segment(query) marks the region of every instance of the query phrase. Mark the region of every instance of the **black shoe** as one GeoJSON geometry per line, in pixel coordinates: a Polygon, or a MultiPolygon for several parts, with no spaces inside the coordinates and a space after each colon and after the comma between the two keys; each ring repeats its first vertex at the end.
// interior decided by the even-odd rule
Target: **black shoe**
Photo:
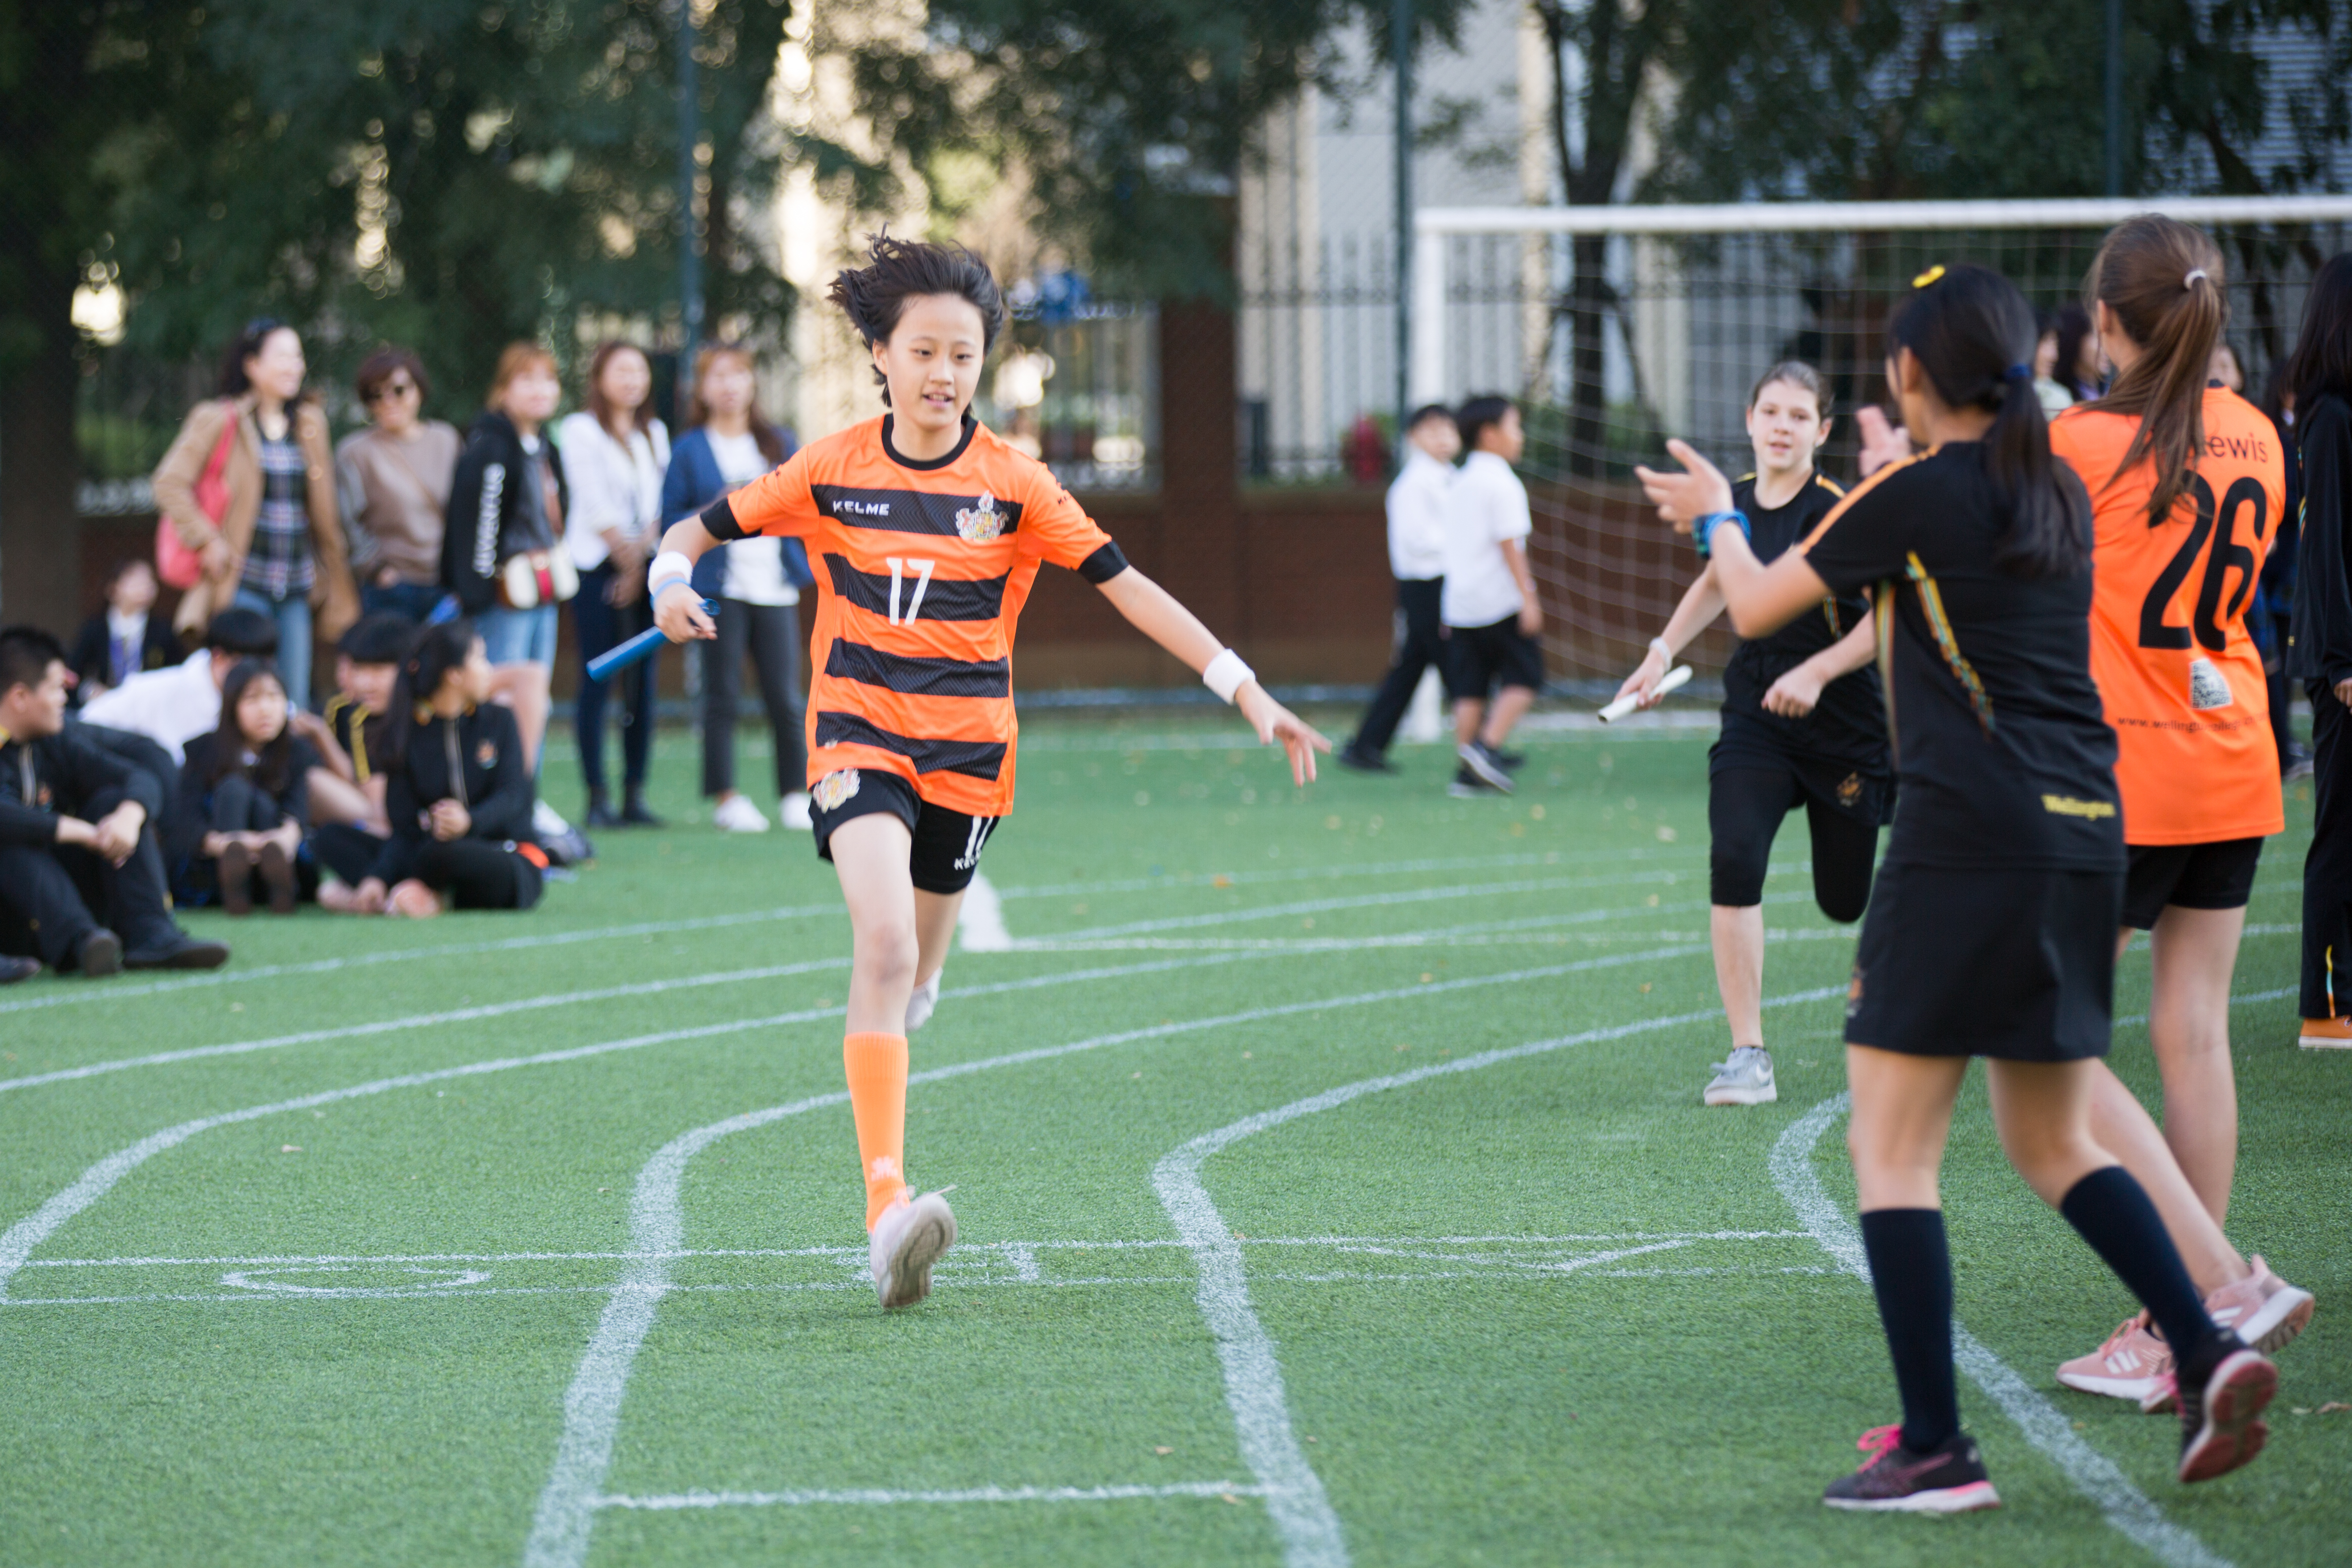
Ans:
{"type": "Polygon", "coordinates": [[[1464,799],[1494,797],[1503,793],[1485,783],[1465,766],[1460,768],[1449,786],[1448,793],[1452,798],[1464,799]]]}
{"type": "Polygon", "coordinates": [[[1516,772],[1524,767],[1528,759],[1525,754],[1509,751],[1496,750],[1492,753],[1497,763],[1507,771],[1516,772]]]}
{"type": "Polygon", "coordinates": [[[133,969],[214,969],[225,965],[231,954],[226,944],[199,940],[180,932],[168,945],[128,953],[121,960],[122,967],[133,969]]]}
{"type": "Polygon", "coordinates": [[[250,915],[253,907],[251,880],[255,866],[254,855],[241,844],[232,843],[224,848],[217,859],[217,879],[224,910],[232,916],[242,917],[250,915]]]}
{"type": "Polygon", "coordinates": [[[614,829],[622,826],[623,818],[613,811],[607,797],[602,789],[591,792],[583,821],[584,827],[600,829],[614,829]]]}
{"type": "Polygon", "coordinates": [[[33,977],[40,972],[42,966],[37,959],[10,956],[0,956],[0,986],[14,984],[33,977]]]}
{"type": "Polygon", "coordinates": [[[645,804],[642,789],[632,789],[625,792],[624,809],[618,820],[618,826],[659,828],[665,825],[662,819],[650,811],[645,804]]]}
{"type": "Polygon", "coordinates": [[[1381,756],[1360,751],[1351,745],[1339,753],[1338,759],[1342,766],[1357,771],[1381,774],[1395,774],[1400,770],[1381,756]]]}
{"type": "Polygon", "coordinates": [[[276,841],[263,847],[257,859],[257,866],[267,890],[269,908],[275,915],[289,915],[295,912],[299,899],[299,884],[296,871],[282,848],[276,841]]]}
{"type": "Polygon", "coordinates": [[[1479,742],[1472,741],[1458,746],[1457,753],[1464,768],[1477,780],[1502,793],[1510,793],[1514,788],[1514,782],[1506,768],[1494,753],[1479,742]]]}
{"type": "Polygon", "coordinates": [[[1858,1470],[1831,1484],[1822,1498],[1826,1506],[1842,1510],[1952,1513],[1998,1507],[2000,1503],[1984,1468],[1975,1440],[1960,1432],[1928,1452],[1916,1454],[1902,1446],[1899,1427],[1885,1427],[1867,1431],[1855,1446],[1869,1457],[1858,1470]]]}
{"type": "Polygon", "coordinates": [[[2183,1484],[2213,1479],[2251,1462],[2266,1444],[2267,1426],[2259,1416],[2276,1391],[2276,1366],[2232,1335],[2226,1333],[2224,1349],[2195,1368],[2183,1364],[2175,1373],[2176,1394],[2182,1427],[2182,1444],[2178,1474],[2183,1484]]]}
{"type": "Polygon", "coordinates": [[[123,952],[121,939],[112,931],[101,927],[89,932],[81,941],[77,960],[79,970],[87,977],[94,978],[110,977],[121,972],[123,966],[123,952]]]}

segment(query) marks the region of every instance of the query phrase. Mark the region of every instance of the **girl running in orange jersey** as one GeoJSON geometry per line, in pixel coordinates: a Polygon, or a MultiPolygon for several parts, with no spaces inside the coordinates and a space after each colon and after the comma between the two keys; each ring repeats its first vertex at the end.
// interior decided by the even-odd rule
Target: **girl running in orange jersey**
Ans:
{"type": "MultiPolygon", "coordinates": [[[[2263,840],[2285,826],[2264,672],[2243,617],[2284,508],[2285,460],[2272,422],[2209,373],[2228,312],[2221,253],[2201,231],[2165,216],[2141,215],[2111,231],[2092,265],[2087,291],[2100,348],[2117,372],[2107,395],[2061,413],[2051,423],[2051,444],[2092,494],[2095,531],[2091,667],[2119,747],[2116,768],[2128,861],[2121,933],[2150,932],[2153,969],[2147,1030],[2164,1085],[2163,1131],[2104,1062],[2095,1071],[2092,1130],[2150,1193],[2214,1319],[2266,1352],[2290,1342],[2313,1315],[2313,1297],[2234,1251],[2223,1233],[2237,1149],[2236,1102],[2229,1044],[2232,975],[2263,840]]],[[[2058,1377],[2070,1387],[2168,1406],[2175,1355],[2144,1312],[2128,1320],[2097,1350],[2062,1365],[2058,1377]]]]}
{"type": "Polygon", "coordinates": [[[1298,784],[1313,780],[1324,737],[1274,700],[1236,655],[1168,593],[1132,567],[1045,467],[981,426],[968,411],[986,354],[1006,320],[1000,289],[985,265],[964,249],[878,238],[865,267],[840,272],[829,292],[868,346],[888,413],[807,445],[782,466],[669,528],[647,576],[660,629],[675,642],[716,636],[688,581],[695,559],[719,544],[761,534],[806,539],[819,578],[807,718],[813,828],[818,856],[835,863],[850,913],[855,944],[844,1055],[866,1186],[870,1267],[882,1307],[908,1306],[929,1294],[931,1266],[955,1239],[955,1220],[940,1193],[912,1197],[902,1169],[909,1032],[929,1017],[961,904],[991,831],[1012,807],[1017,747],[1009,661],[1017,616],[1044,560],[1081,572],[1132,623],[1240,709],[1264,742],[1281,742],[1298,784]]]}

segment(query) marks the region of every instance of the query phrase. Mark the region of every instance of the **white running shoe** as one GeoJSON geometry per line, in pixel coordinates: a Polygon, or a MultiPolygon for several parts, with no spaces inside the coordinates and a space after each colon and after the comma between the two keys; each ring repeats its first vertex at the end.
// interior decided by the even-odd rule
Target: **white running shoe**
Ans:
{"type": "Polygon", "coordinates": [[[942,966],[929,980],[915,987],[911,993],[905,1021],[905,1032],[910,1035],[927,1022],[935,1010],[940,997],[944,970],[942,966]]]}
{"type": "Polygon", "coordinates": [[[771,823],[748,795],[738,794],[723,800],[714,809],[712,818],[713,825],[724,831],[742,833],[761,833],[770,831],[771,823]]]}
{"type": "Polygon", "coordinates": [[[941,1191],[908,1200],[903,1197],[887,1209],[871,1232],[869,1247],[870,1267],[881,1308],[895,1309],[918,1303],[929,1294],[931,1266],[956,1242],[957,1224],[941,1191]]]}
{"type": "Polygon", "coordinates": [[[782,797],[779,803],[779,821],[785,830],[806,831],[812,830],[811,798],[806,791],[793,791],[782,797]]]}
{"type": "Polygon", "coordinates": [[[1751,1105],[1777,1102],[1777,1089],[1769,1051],[1761,1046],[1736,1047],[1726,1062],[1713,1064],[1716,1075],[1704,1091],[1704,1103],[1707,1105],[1751,1105]]]}

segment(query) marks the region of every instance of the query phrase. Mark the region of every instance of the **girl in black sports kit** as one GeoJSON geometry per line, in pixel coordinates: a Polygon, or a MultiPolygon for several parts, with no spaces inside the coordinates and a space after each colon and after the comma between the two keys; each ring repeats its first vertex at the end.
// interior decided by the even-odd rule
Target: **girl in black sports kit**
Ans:
{"type": "MultiPolygon", "coordinates": [[[[2148,1309],[2179,1354],[2180,1480],[2210,1479],[2252,1459],[2267,1435],[2258,1416],[2275,1390],[2275,1367],[2210,1319],[2147,1193],[2090,1134],[2091,1061],[2106,1052],[2125,865],[2113,768],[2116,748],[2090,673],[2091,532],[2088,496],[2052,453],[2032,376],[2036,321],[2020,293],[1995,272],[1958,266],[1926,272],[1889,323],[1888,381],[1926,453],[1885,465],[1853,491],[1805,543],[1766,567],[1755,558],[1724,476],[1682,442],[1669,444],[1685,474],[1637,473],[1668,521],[1693,520],[1738,631],[1752,636],[1811,612],[1826,593],[1871,588],[1889,678],[1901,807],[1862,936],[1847,1013],[1850,1134],[1864,1244],[1903,1404],[1903,1424],[1864,1435],[1865,1465],[1826,1490],[1832,1508],[1949,1512],[1998,1505],[1975,1444],[1959,1427],[1952,1354],[1952,1283],[1937,1177],[1968,1058],[1985,1056],[1994,1118],[2011,1163],[2082,1235],[2148,1309]]],[[[1906,442],[1871,439],[1864,461],[1895,457],[1906,442]]]]}
{"type": "MultiPolygon", "coordinates": [[[[1843,924],[1859,919],[1868,898],[1878,831],[1892,798],[1883,697],[1877,674],[1869,598],[1854,592],[1825,597],[1815,608],[1768,634],[1741,642],[1726,669],[1721,735],[1709,754],[1711,936],[1733,1050],[1702,1095],[1708,1105],[1763,1103],[1778,1099],[1770,1059],[1763,1045],[1761,1009],[1764,934],[1761,903],[1770,851],[1784,817],[1801,806],[1808,812],[1815,898],[1825,915],[1843,924]]],[[[1843,493],[1812,470],[1812,456],[1830,430],[1826,382],[1811,365],[1785,361],[1767,370],[1751,389],[1747,422],[1759,469],[1733,484],[1733,507],[1748,518],[1750,548],[1768,563],[1809,537],[1843,493]]],[[[1620,694],[1653,706],[1675,654],[1724,611],[1724,600],[1711,566],[1696,580],[1620,694]]]]}

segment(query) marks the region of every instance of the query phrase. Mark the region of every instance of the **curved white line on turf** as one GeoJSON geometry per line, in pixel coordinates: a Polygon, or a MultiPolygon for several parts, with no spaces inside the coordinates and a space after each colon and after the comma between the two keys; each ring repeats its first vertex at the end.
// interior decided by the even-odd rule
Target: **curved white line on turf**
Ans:
{"type": "MultiPolygon", "coordinates": [[[[845,1092],[836,1092],[736,1116],[688,1133],[660,1149],[641,1172],[632,1203],[633,1250],[643,1255],[616,1289],[565,1397],[565,1420],[555,1463],[541,1497],[524,1553],[525,1568],[578,1568],[584,1561],[629,1376],[661,1297],[672,1289],[669,1266],[684,1231],[677,1189],[686,1161],[719,1137],[848,1100],[845,1092]]],[[[1134,1030],[911,1073],[910,1087],[1009,1066],[1041,1061],[1118,1044],[1345,1008],[1501,985],[1709,950],[1684,947],[1267,1007],[1216,1017],[1134,1030]]]]}
{"type": "MultiPolygon", "coordinates": [[[[2109,1460],[2078,1436],[2060,1411],[1955,1320],[1953,1327],[1955,1362],[2081,1493],[2101,1510],[2111,1526],[2170,1568],[2231,1568],[2190,1531],[2174,1523],[2109,1460]]],[[[1862,1240],[1854,1225],[1827,1196],[1813,1167],[1811,1155],[1822,1134],[1851,1106],[1851,1093],[1841,1093],[1819,1103],[1780,1134],[1769,1157],[1772,1179],[1807,1228],[1843,1270],[1868,1283],[1871,1276],[1862,1240]]]]}
{"type": "MultiPolygon", "coordinates": [[[[648,1034],[580,1047],[406,1074],[192,1120],[166,1128],[90,1166],[76,1181],[0,1236],[0,1302],[5,1302],[10,1281],[37,1248],[66,1222],[92,1205],[145,1161],[204,1132],[225,1125],[429,1083],[520,1068],[572,1061],[614,1052],[840,1016],[842,1008],[823,1008],[648,1034]]],[[[961,988],[950,995],[980,995],[1020,991],[1100,978],[1111,978],[1227,961],[1241,955],[1220,955],[1142,965],[1122,966],[961,988]]],[[[1633,961],[1639,955],[1610,962],[1633,961]]]]}
{"type": "Polygon", "coordinates": [[[421,959],[527,950],[600,940],[719,928],[840,913],[840,904],[824,904],[609,926],[427,947],[383,949],[307,962],[222,970],[138,984],[95,986],[0,1002],[0,1014],[270,978],[330,973],[343,969],[421,959]]]}
{"type": "Polygon", "coordinates": [[[581,1003],[660,994],[675,990],[766,979],[824,969],[848,967],[848,957],[836,957],[543,996],[259,1039],[184,1049],[94,1063],[0,1081],[0,1092],[152,1066],[472,1021],[581,1003]]]}

